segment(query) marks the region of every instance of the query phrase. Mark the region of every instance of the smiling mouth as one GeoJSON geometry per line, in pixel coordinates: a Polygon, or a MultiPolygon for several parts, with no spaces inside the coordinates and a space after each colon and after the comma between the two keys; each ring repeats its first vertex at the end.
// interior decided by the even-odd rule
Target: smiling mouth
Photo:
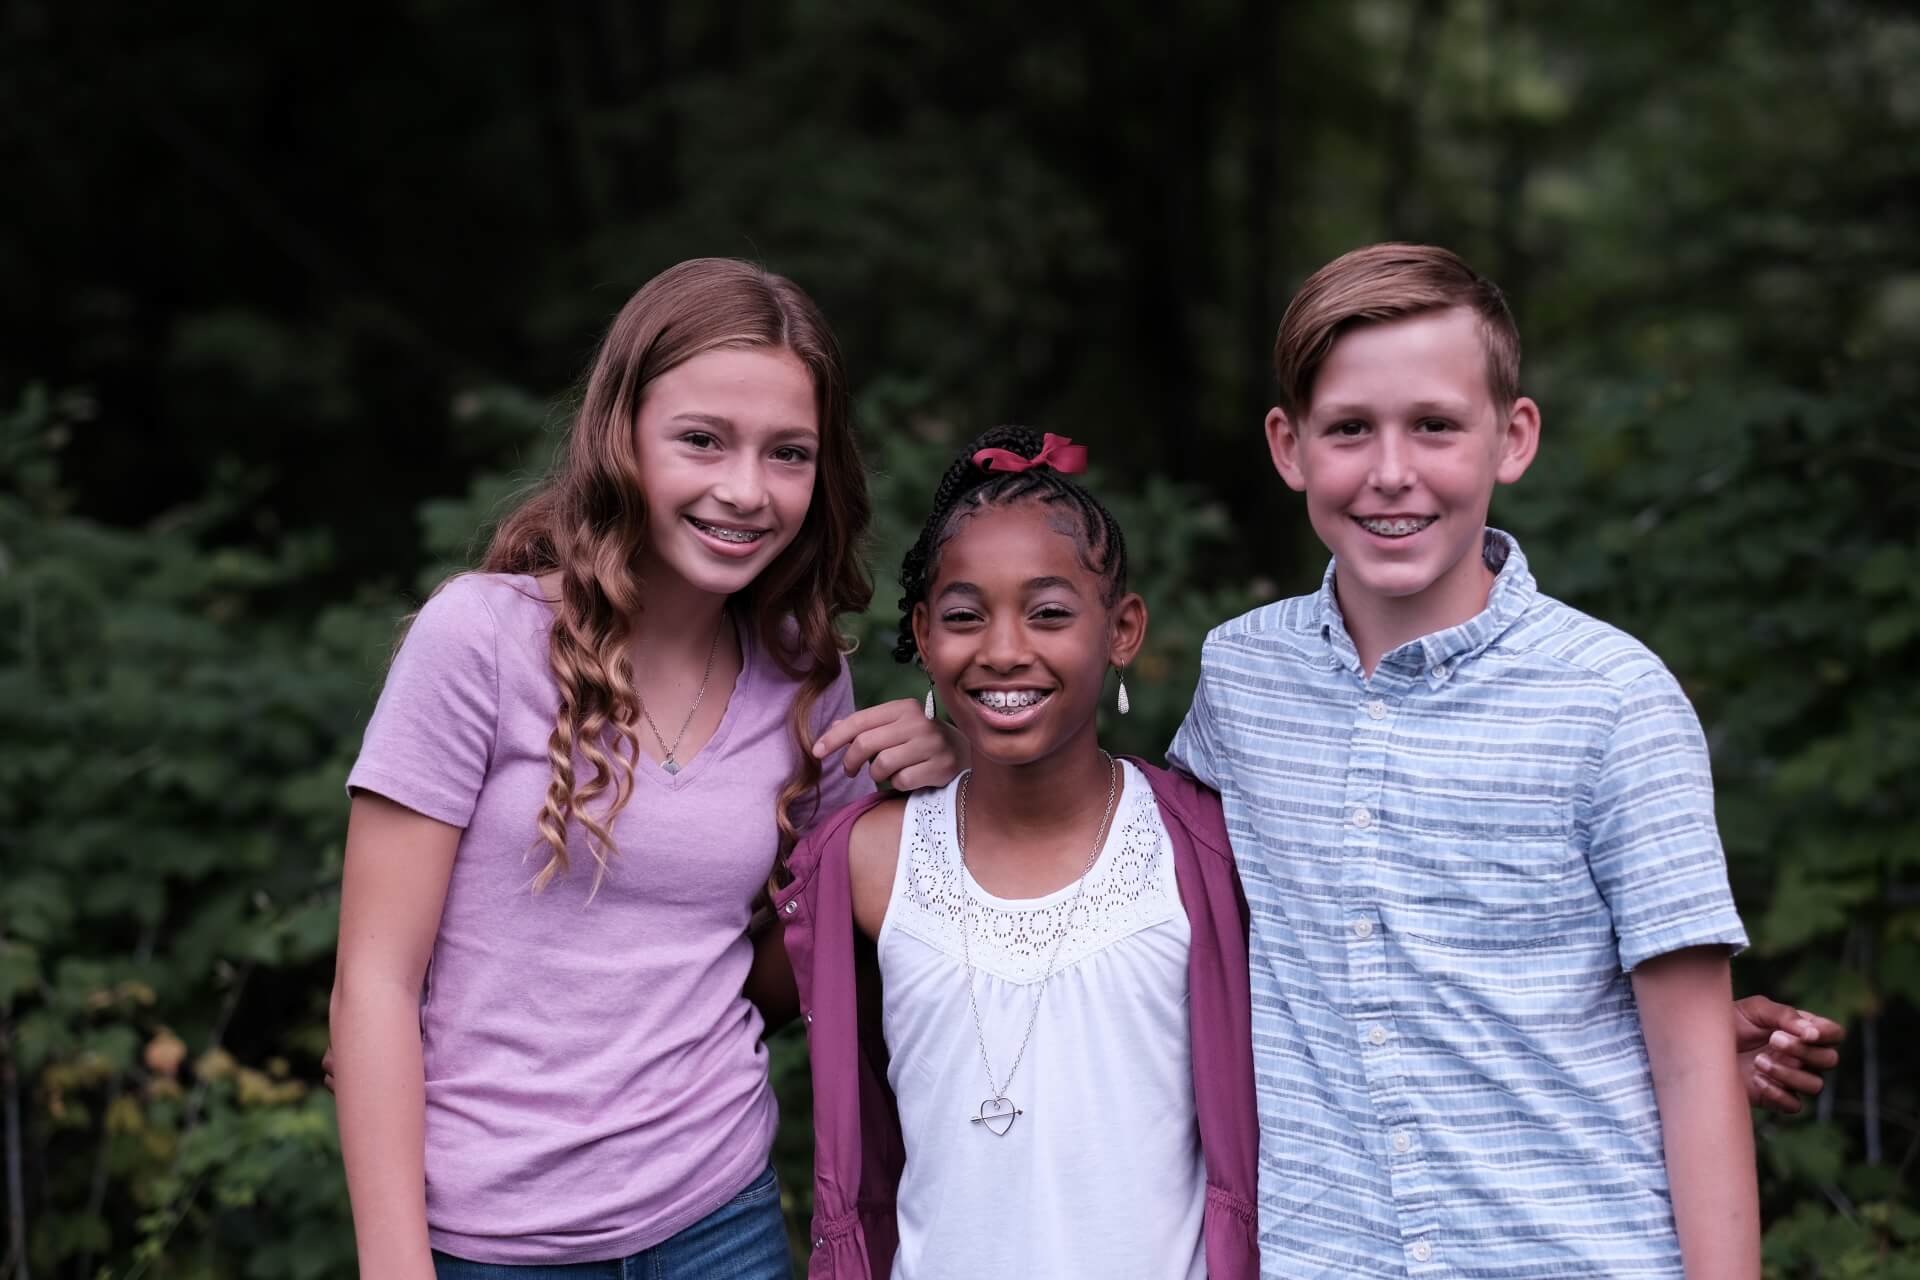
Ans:
{"type": "Polygon", "coordinates": [[[1377,518],[1352,517],[1361,527],[1378,536],[1393,538],[1406,537],[1418,533],[1438,520],[1436,516],[1377,518]]]}
{"type": "Polygon", "coordinates": [[[972,691],[969,696],[986,709],[997,714],[1011,716],[1038,705],[1051,697],[1053,691],[1028,689],[1014,690],[1001,690],[985,689],[972,691]]]}
{"type": "Polygon", "coordinates": [[[762,529],[742,529],[711,524],[689,516],[685,518],[698,530],[718,540],[739,545],[746,545],[760,540],[769,531],[762,529]]]}

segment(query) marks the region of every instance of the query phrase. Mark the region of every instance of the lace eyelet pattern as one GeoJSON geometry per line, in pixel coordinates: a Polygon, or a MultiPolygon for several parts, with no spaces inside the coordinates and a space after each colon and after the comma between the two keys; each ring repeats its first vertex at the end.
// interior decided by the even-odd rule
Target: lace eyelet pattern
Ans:
{"type": "Polygon", "coordinates": [[[1182,910],[1169,869],[1161,867],[1164,840],[1150,790],[1141,774],[1131,770],[1112,834],[1091,870],[1076,910],[1070,888],[1028,905],[988,899],[970,887],[955,835],[953,816],[954,788],[915,794],[909,801],[903,857],[907,858],[905,891],[894,904],[897,927],[959,961],[963,953],[959,911],[965,910],[974,967],[1009,982],[1032,985],[1045,976],[1050,950],[1070,910],[1075,910],[1074,926],[1056,961],[1057,972],[1137,932],[1168,919],[1182,910]]]}

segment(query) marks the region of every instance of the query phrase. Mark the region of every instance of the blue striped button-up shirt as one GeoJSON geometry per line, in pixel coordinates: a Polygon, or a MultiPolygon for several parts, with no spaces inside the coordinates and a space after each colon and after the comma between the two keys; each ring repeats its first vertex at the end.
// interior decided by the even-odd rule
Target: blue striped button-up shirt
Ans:
{"type": "Polygon", "coordinates": [[[1679,1277],[1659,1118],[1627,971],[1648,958],[1691,945],[1745,945],[1716,832],[1706,748],[1691,706],[1663,664],[1633,638],[1537,592],[1523,555],[1505,534],[1489,533],[1489,547],[1508,551],[1485,610],[1468,622],[1399,647],[1365,676],[1336,604],[1331,566],[1319,593],[1266,606],[1216,628],[1205,644],[1199,689],[1169,757],[1221,792],[1251,912],[1253,1036],[1261,1127],[1260,1236],[1264,1274],[1277,1277],[1679,1277]]]}

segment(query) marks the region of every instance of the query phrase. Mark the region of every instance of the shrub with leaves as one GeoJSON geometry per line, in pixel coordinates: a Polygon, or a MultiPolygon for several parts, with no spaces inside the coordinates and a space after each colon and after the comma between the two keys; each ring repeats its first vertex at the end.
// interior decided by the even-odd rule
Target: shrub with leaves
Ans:
{"type": "Polygon", "coordinates": [[[1529,531],[1529,554],[1548,588],[1643,637],[1675,672],[1698,707],[1712,746],[1720,827],[1754,948],[1734,969],[1742,991],[1765,989],[1845,1021],[1852,1030],[1843,1069],[1817,1103],[1815,1123],[1762,1117],[1759,1131],[1769,1274],[1787,1276],[1920,1276],[1920,1085],[1904,1055],[1920,1031],[1920,686],[1908,674],[1920,660],[1920,468],[1913,407],[1868,377],[1855,392],[1814,397],[1756,378],[1734,385],[1600,384],[1570,412],[1579,425],[1544,449],[1536,473],[1498,504],[1513,527],[1529,531]]]}
{"type": "Polygon", "coordinates": [[[286,593],[326,564],[325,546],[296,537],[262,551],[238,549],[232,523],[246,514],[247,477],[220,476],[209,495],[140,530],[111,529],[69,514],[58,480],[57,452],[90,410],[86,399],[34,390],[0,420],[0,873],[0,1069],[4,1073],[9,1224],[36,1275],[321,1276],[349,1271],[351,1256],[331,1099],[310,1087],[323,1041],[342,836],[340,780],[392,638],[382,611],[340,606],[306,617],[285,607],[286,593]]]}

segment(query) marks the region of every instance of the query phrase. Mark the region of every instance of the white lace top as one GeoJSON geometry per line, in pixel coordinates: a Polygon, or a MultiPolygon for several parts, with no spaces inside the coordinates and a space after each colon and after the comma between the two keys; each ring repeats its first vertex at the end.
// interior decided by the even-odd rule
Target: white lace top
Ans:
{"type": "Polygon", "coordinates": [[[953,819],[957,783],[908,798],[896,879],[878,945],[885,995],[883,1021],[907,1154],[897,1207],[900,1241],[894,1280],[936,1280],[941,1277],[1203,1278],[1204,1177],[1192,1085],[1187,966],[1190,931],[1177,891],[1171,847],[1145,776],[1123,762],[1124,788],[1106,844],[1090,872],[1016,1076],[1007,1081],[1057,929],[1073,903],[1074,884],[1041,898],[1009,901],[981,889],[961,863],[953,819]],[[991,1094],[968,1001],[960,912],[967,913],[976,994],[993,1070],[1019,1114],[1001,1135],[974,1120],[991,1094]]]}

